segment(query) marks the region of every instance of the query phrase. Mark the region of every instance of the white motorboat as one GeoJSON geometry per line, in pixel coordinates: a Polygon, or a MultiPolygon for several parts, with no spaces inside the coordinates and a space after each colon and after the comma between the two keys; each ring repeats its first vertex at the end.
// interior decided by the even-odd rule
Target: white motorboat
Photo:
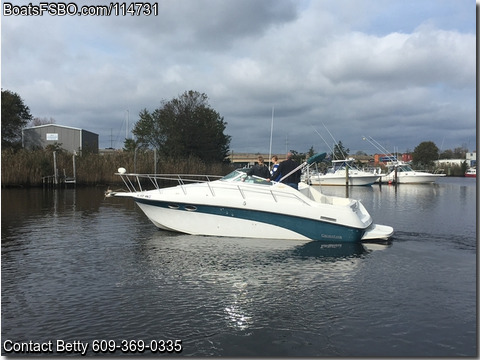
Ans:
{"type": "Polygon", "coordinates": [[[299,184],[299,191],[283,183],[248,176],[243,170],[237,170],[219,179],[213,180],[213,176],[203,176],[200,181],[198,176],[180,175],[155,175],[127,174],[125,169],[120,168],[117,175],[121,176],[127,188],[126,192],[109,191],[105,194],[110,197],[129,197],[133,199],[152,222],[161,229],[190,234],[202,235],[273,239],[314,240],[336,242],[359,242],[363,240],[387,240],[393,235],[393,227],[374,224],[370,215],[359,200],[324,195],[318,189],[303,183],[299,184]],[[163,188],[159,185],[166,179],[178,181],[178,185],[163,188]],[[150,184],[151,190],[145,189],[145,179],[150,184]]]}
{"type": "Polygon", "coordinates": [[[389,171],[386,175],[381,176],[381,182],[388,183],[392,183],[396,182],[398,184],[414,183],[416,184],[427,183],[431,183],[435,182],[439,178],[447,175],[443,173],[431,173],[424,171],[413,170],[409,164],[399,161],[388,167],[389,171]]]}
{"type": "Polygon", "coordinates": [[[374,184],[379,179],[380,175],[372,172],[363,171],[354,166],[355,159],[351,158],[343,160],[332,160],[332,167],[324,174],[317,172],[313,172],[307,175],[308,181],[311,185],[344,186],[348,185],[357,186],[368,186],[374,184]]]}

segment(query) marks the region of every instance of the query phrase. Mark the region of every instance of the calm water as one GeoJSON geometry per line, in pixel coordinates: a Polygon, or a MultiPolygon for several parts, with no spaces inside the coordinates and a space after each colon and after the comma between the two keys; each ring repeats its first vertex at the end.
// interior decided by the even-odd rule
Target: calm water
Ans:
{"type": "MultiPolygon", "coordinates": [[[[5,341],[46,343],[61,340],[68,342],[81,341],[89,344],[88,355],[93,355],[92,347],[94,340],[142,340],[149,345],[152,340],[182,340],[183,355],[210,356],[475,356],[477,352],[476,309],[476,179],[449,178],[432,185],[406,185],[350,189],[350,197],[361,199],[377,223],[394,226],[396,233],[391,245],[349,246],[334,246],[318,243],[203,237],[174,234],[157,230],[129,199],[104,199],[102,188],[58,190],[2,190],[2,254],[1,258],[2,290],[2,352],[5,356],[5,341]]],[[[325,193],[345,196],[345,188],[324,188],[325,193]]]]}

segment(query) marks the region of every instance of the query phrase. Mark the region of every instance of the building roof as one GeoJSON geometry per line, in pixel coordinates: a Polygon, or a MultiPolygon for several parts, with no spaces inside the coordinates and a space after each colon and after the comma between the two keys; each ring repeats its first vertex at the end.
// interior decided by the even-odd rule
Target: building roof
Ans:
{"type": "Polygon", "coordinates": [[[30,127],[26,127],[25,129],[34,129],[46,127],[50,126],[54,126],[64,128],[75,130],[82,130],[84,129],[73,127],[67,126],[55,124],[51,123],[53,124],[47,124],[30,127]]]}
{"type": "Polygon", "coordinates": [[[24,130],[33,129],[37,129],[52,126],[67,129],[81,131],[86,131],[96,135],[99,135],[88,130],[83,129],[74,127],[61,125],[51,123],[53,124],[46,124],[37,126],[29,127],[24,128],[24,130]]]}

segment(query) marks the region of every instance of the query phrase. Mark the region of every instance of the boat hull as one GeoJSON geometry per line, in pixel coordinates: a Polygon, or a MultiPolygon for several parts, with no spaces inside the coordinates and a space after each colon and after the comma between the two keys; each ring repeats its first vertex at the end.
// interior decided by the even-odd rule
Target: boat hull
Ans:
{"type": "Polygon", "coordinates": [[[136,197],[135,201],[148,218],[158,227],[165,230],[197,235],[255,238],[274,239],[309,240],[344,242],[360,242],[367,228],[356,228],[314,219],[289,215],[281,213],[269,212],[230,207],[181,203],[174,203],[136,197]]]}
{"type": "MultiPolygon", "coordinates": [[[[335,186],[346,186],[347,180],[345,176],[338,176],[320,175],[318,176],[312,176],[310,180],[312,185],[335,186]]],[[[374,175],[370,176],[349,176],[348,181],[348,186],[368,186],[373,184],[379,179],[379,175],[374,175]]]]}
{"type": "Polygon", "coordinates": [[[374,236],[381,238],[389,237],[393,232],[392,227],[374,228],[372,218],[359,200],[325,195],[317,188],[301,183],[298,190],[282,183],[271,182],[262,178],[248,177],[244,171],[235,170],[221,179],[213,181],[199,181],[195,178],[191,184],[186,184],[187,178],[183,179],[166,175],[154,175],[126,174],[118,170],[130,192],[116,191],[107,191],[106,197],[131,197],[151,221],[161,229],[196,235],[274,239],[307,240],[342,243],[360,242],[365,237],[370,238],[374,236]],[[175,178],[180,184],[172,187],[160,188],[155,181],[175,178]],[[155,187],[154,191],[141,189],[140,176],[150,180],[155,187]],[[131,177],[139,184],[136,189],[131,177]]]}
{"type": "MultiPolygon", "coordinates": [[[[434,183],[437,179],[445,176],[445,174],[440,174],[420,173],[416,172],[411,174],[405,173],[401,173],[397,175],[397,184],[413,184],[430,183],[434,183]]],[[[381,181],[385,183],[395,182],[395,178],[394,174],[389,174],[389,175],[381,177],[381,181]]]]}

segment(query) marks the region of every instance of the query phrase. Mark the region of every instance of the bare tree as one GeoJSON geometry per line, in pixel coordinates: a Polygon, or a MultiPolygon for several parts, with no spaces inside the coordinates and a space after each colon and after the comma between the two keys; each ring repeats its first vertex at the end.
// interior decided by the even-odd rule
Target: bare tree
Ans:
{"type": "Polygon", "coordinates": [[[54,118],[50,117],[49,119],[45,117],[44,118],[34,117],[31,122],[31,126],[37,126],[51,124],[55,124],[56,122],[54,118]]]}

